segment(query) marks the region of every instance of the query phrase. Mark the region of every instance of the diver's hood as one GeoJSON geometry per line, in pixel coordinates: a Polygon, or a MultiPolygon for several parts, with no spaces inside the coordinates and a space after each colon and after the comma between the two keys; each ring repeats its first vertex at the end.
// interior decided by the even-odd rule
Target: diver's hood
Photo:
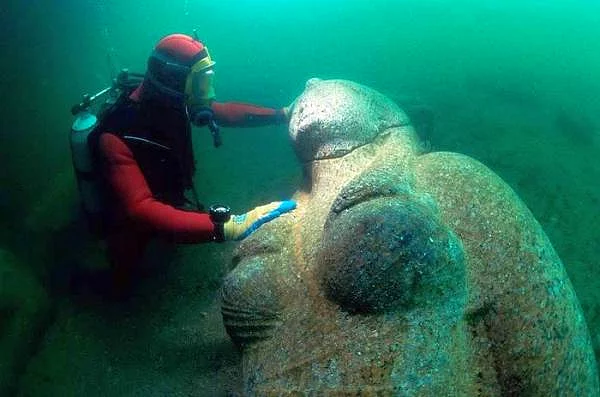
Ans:
{"type": "Polygon", "coordinates": [[[168,107],[184,110],[185,108],[185,95],[161,84],[157,81],[148,76],[148,73],[140,85],[134,92],[137,96],[138,102],[144,102],[158,104],[168,107]]]}

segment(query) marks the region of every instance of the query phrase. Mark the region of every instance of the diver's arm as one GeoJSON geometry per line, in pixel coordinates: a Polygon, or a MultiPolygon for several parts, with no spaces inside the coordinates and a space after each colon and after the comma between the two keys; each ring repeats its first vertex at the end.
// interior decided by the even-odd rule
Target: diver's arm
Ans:
{"type": "Polygon", "coordinates": [[[130,150],[124,142],[115,135],[106,132],[100,136],[99,145],[100,152],[103,159],[103,172],[108,184],[117,200],[118,210],[123,211],[126,217],[148,231],[157,233],[172,241],[180,243],[196,243],[214,240],[215,235],[214,231],[215,227],[208,214],[180,210],[159,201],[154,198],[142,173],[130,150]]]}
{"type": "Polygon", "coordinates": [[[234,102],[213,102],[211,106],[218,124],[227,127],[254,127],[287,123],[287,118],[283,108],[277,109],[261,107],[249,104],[234,102]]]}

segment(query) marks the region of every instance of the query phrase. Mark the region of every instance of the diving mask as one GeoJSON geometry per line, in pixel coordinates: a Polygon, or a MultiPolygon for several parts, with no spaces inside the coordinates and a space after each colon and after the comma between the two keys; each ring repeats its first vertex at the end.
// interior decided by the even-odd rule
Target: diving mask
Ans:
{"type": "Polygon", "coordinates": [[[215,98],[214,82],[215,74],[213,67],[215,63],[210,57],[207,51],[207,56],[201,59],[192,66],[186,80],[185,90],[186,106],[191,123],[198,127],[207,126],[212,133],[214,146],[218,147],[222,144],[219,127],[215,119],[215,115],[211,107],[211,103],[215,98]]]}
{"type": "Polygon", "coordinates": [[[215,72],[211,67],[200,70],[195,70],[195,65],[188,76],[186,83],[186,99],[188,106],[197,107],[195,106],[210,107],[211,102],[215,99],[214,81],[215,77],[215,72]]]}

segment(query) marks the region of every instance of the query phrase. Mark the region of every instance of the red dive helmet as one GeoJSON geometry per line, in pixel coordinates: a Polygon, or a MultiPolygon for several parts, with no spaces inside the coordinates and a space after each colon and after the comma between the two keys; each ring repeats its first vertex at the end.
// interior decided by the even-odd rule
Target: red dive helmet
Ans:
{"type": "Polygon", "coordinates": [[[158,42],[148,60],[146,79],[161,93],[193,104],[211,99],[215,96],[212,87],[212,79],[213,73],[212,68],[214,64],[205,45],[201,42],[187,35],[181,34],[172,34],[163,38],[158,42]]]}

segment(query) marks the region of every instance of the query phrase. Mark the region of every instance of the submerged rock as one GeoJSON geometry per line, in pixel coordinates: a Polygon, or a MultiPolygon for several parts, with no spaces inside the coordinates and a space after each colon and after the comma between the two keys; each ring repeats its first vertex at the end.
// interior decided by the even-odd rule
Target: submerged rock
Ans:
{"type": "Polygon", "coordinates": [[[244,385],[246,395],[422,395],[469,396],[486,395],[598,395],[598,380],[590,339],[577,299],[558,256],[532,214],[504,182],[483,165],[466,156],[453,153],[424,153],[406,115],[391,101],[373,90],[348,81],[311,79],[298,99],[290,124],[290,137],[305,169],[306,185],[295,194],[299,209],[264,226],[240,244],[234,259],[235,269],[227,276],[223,288],[223,319],[229,335],[243,350],[244,385]]]}

